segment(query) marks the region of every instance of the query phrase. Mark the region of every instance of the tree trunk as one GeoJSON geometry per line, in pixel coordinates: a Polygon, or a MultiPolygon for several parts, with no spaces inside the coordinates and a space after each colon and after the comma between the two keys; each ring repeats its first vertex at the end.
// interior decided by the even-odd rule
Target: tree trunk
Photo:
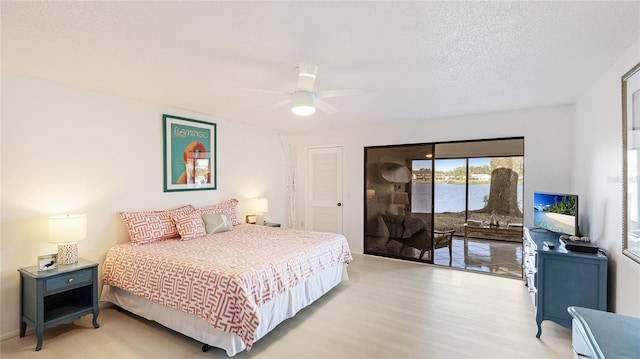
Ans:
{"type": "Polygon", "coordinates": [[[489,197],[487,204],[480,212],[490,213],[494,211],[496,215],[512,215],[521,216],[522,214],[518,207],[517,200],[517,196],[518,174],[514,171],[508,168],[496,168],[491,175],[491,181],[489,197]]]}

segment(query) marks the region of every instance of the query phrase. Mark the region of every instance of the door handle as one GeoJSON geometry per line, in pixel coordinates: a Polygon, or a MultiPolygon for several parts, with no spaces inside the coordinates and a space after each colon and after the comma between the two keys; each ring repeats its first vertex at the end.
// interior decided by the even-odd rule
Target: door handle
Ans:
{"type": "Polygon", "coordinates": [[[342,203],[338,202],[337,205],[338,207],[342,206],[342,203]]]}

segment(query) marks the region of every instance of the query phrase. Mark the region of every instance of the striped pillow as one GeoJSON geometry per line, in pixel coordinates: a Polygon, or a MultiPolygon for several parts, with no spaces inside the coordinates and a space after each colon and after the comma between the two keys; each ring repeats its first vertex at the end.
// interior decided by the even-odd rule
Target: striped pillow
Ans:
{"type": "Polygon", "coordinates": [[[206,235],[204,223],[199,212],[193,212],[191,213],[178,215],[173,217],[177,229],[180,235],[180,240],[184,241],[193,239],[201,237],[206,235]]]}
{"type": "Polygon", "coordinates": [[[163,211],[122,212],[119,213],[120,218],[124,221],[130,236],[132,245],[136,245],[147,244],[158,240],[173,239],[178,239],[180,236],[173,219],[174,216],[195,212],[195,208],[191,205],[185,205],[185,206],[163,211]]]}
{"type": "Polygon", "coordinates": [[[212,205],[196,208],[202,214],[228,213],[230,215],[232,224],[237,225],[241,223],[238,221],[236,208],[238,203],[238,200],[234,198],[227,200],[214,205],[212,205]]]}

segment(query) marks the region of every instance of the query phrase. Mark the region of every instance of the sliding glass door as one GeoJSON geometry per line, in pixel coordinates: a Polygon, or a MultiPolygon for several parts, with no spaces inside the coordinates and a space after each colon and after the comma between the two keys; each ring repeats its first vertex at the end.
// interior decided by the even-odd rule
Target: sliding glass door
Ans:
{"type": "Polygon", "coordinates": [[[501,274],[505,271],[519,275],[517,271],[521,268],[521,258],[512,258],[514,253],[521,251],[521,236],[512,235],[515,246],[508,246],[509,256],[503,256],[514,263],[495,266],[492,262],[498,246],[491,242],[480,242],[489,239],[504,239],[502,228],[510,224],[521,227],[522,219],[523,152],[524,138],[502,139],[368,147],[365,148],[364,209],[364,253],[439,264],[469,269],[478,269],[501,274]],[[490,230],[486,231],[476,230],[464,241],[466,230],[470,223],[490,230]],[[485,254],[472,258],[474,247],[485,247],[485,254]]]}
{"type": "Polygon", "coordinates": [[[432,227],[433,222],[432,211],[433,196],[432,192],[433,144],[409,145],[372,147],[365,148],[365,224],[364,253],[431,263],[433,254],[432,227]]]}

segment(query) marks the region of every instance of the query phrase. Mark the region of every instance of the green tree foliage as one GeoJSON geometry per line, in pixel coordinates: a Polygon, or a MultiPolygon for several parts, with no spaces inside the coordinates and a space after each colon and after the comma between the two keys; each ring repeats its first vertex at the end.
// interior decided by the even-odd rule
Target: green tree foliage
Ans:
{"type": "Polygon", "coordinates": [[[572,196],[554,196],[554,204],[543,209],[544,212],[556,213],[575,216],[576,212],[576,197],[572,196]],[[558,197],[562,197],[560,201],[558,201],[558,197]]]}
{"type": "MultiPolygon", "coordinates": [[[[483,166],[469,166],[469,174],[491,174],[491,168],[487,164],[483,166]]],[[[465,166],[461,166],[453,169],[449,171],[443,172],[442,173],[448,176],[452,176],[459,177],[466,176],[466,170],[465,166]]]]}
{"type": "Polygon", "coordinates": [[[491,174],[491,170],[492,171],[489,165],[485,165],[483,166],[470,166],[469,169],[469,173],[472,174],[491,174]]]}

